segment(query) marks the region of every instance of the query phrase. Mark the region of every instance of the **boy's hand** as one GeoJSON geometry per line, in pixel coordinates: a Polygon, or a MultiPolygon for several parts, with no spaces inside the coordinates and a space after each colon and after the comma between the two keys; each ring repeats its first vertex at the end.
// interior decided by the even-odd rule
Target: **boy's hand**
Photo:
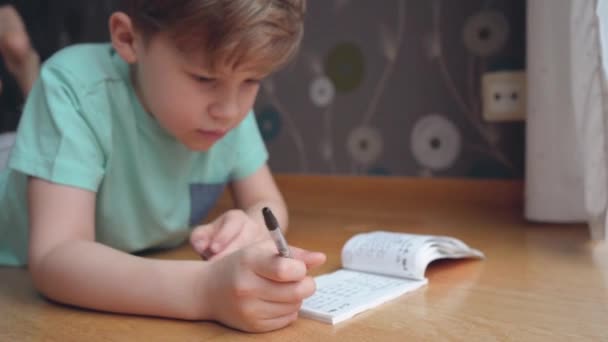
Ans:
{"type": "Polygon", "coordinates": [[[277,256],[275,244],[270,240],[257,243],[210,263],[205,275],[201,279],[202,287],[201,299],[208,311],[203,316],[238,329],[250,332],[261,332],[279,329],[296,320],[303,300],[313,294],[316,287],[313,279],[307,275],[307,269],[323,264],[326,256],[322,253],[315,253],[292,247],[293,259],[277,256]]]}
{"type": "Polygon", "coordinates": [[[205,260],[210,260],[218,258],[231,253],[244,246],[270,237],[267,228],[261,226],[243,211],[234,209],[228,211],[209,224],[202,225],[195,228],[190,235],[190,242],[196,252],[205,260]]]}

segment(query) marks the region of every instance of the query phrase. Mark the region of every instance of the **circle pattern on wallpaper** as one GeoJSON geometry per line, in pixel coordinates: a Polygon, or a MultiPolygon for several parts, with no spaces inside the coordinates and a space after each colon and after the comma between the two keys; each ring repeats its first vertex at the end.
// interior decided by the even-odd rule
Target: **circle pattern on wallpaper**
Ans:
{"type": "Polygon", "coordinates": [[[309,93],[312,103],[319,107],[325,107],[329,105],[333,101],[335,93],[335,89],[333,84],[329,78],[323,76],[317,78],[313,80],[310,86],[309,93]]]}
{"type": "Polygon", "coordinates": [[[325,65],[325,73],[332,81],[337,91],[342,92],[348,92],[357,88],[361,83],[364,77],[365,65],[363,53],[357,45],[350,43],[341,43],[332,48],[326,58],[325,65]]]}
{"type": "Polygon", "coordinates": [[[419,119],[414,126],[411,135],[411,147],[413,155],[420,165],[436,171],[446,169],[453,165],[460,154],[462,142],[461,134],[457,127],[449,120],[442,115],[434,114],[430,114],[419,119]]]}
{"type": "Polygon", "coordinates": [[[279,134],[281,130],[282,126],[282,121],[280,113],[276,109],[272,107],[266,107],[259,112],[256,116],[257,123],[263,138],[267,142],[274,140],[279,134]]]}
{"type": "Polygon", "coordinates": [[[509,35],[509,24],[505,16],[501,12],[491,11],[482,11],[469,17],[466,22],[463,31],[463,35],[465,46],[473,53],[479,56],[489,56],[498,52],[504,47],[509,35]]]}
{"type": "Polygon", "coordinates": [[[369,126],[359,126],[350,132],[347,142],[347,148],[352,158],[356,161],[362,164],[370,164],[377,160],[381,154],[383,149],[383,140],[380,131],[373,127],[369,126]]]}

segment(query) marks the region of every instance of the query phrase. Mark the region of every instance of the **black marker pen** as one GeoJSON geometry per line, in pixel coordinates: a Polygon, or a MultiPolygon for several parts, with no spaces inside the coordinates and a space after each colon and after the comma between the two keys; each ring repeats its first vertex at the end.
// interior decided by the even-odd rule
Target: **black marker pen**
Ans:
{"type": "Polygon", "coordinates": [[[283,257],[291,258],[291,254],[286,241],[282,233],[277,220],[268,207],[263,207],[262,212],[264,217],[265,223],[276,245],[280,255],[283,257]]]}

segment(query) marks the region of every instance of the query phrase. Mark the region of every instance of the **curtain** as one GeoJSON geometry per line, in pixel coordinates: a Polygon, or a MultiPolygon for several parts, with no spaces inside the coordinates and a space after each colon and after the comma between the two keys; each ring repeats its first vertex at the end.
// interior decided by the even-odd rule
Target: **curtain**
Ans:
{"type": "Polygon", "coordinates": [[[569,0],[528,0],[528,36],[527,67],[529,88],[528,119],[526,130],[526,196],[525,201],[526,217],[533,221],[567,222],[587,221],[589,227],[591,239],[604,240],[607,232],[608,178],[608,98],[605,67],[608,63],[608,0],[573,1],[569,0]]]}

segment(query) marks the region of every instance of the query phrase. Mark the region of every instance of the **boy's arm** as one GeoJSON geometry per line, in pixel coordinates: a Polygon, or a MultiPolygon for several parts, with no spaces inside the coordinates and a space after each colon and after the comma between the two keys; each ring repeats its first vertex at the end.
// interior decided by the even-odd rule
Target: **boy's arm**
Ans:
{"type": "Polygon", "coordinates": [[[36,287],[45,295],[59,302],[107,311],[190,319],[199,319],[207,315],[196,311],[203,305],[191,305],[199,299],[194,291],[206,266],[204,263],[193,261],[171,261],[147,259],[127,254],[95,242],[95,193],[88,191],[52,183],[35,178],[30,178],[28,189],[30,228],[29,269],[36,287]]]}
{"type": "Polygon", "coordinates": [[[95,193],[32,178],[28,187],[30,226],[29,268],[37,289],[50,298],[63,303],[105,311],[187,319],[211,319],[245,331],[260,332],[278,329],[294,321],[303,300],[315,291],[314,281],[305,275],[307,268],[323,264],[325,255],[294,248],[294,259],[277,257],[273,250],[274,245],[269,240],[248,247],[215,262],[156,260],[133,256],[94,242],[95,193]]]}

